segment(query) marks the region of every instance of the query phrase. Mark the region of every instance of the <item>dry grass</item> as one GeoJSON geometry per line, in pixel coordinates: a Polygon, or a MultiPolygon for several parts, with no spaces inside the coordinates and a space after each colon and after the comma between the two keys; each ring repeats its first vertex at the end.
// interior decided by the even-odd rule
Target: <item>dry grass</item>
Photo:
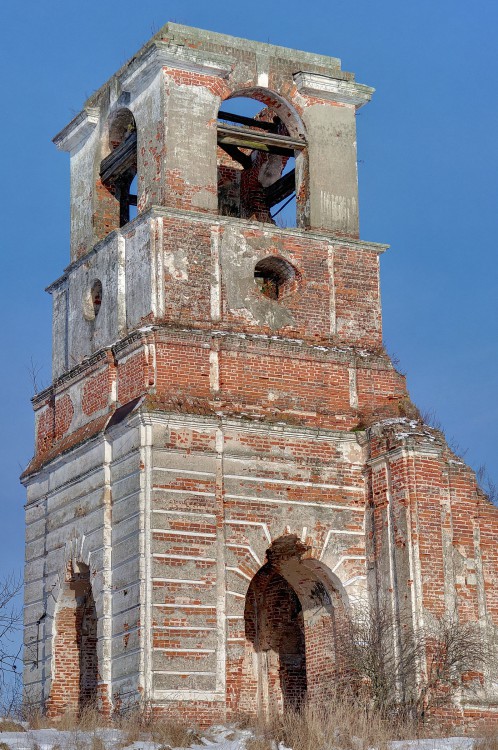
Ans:
{"type": "MultiPolygon", "coordinates": [[[[243,717],[237,722],[233,737],[240,736],[238,729],[250,730],[251,736],[245,740],[245,750],[277,750],[280,743],[291,750],[363,750],[388,750],[391,740],[407,740],[425,737],[449,736],[432,723],[426,727],[404,719],[383,718],[380,712],[368,708],[363,704],[338,697],[321,706],[304,706],[300,711],[289,711],[263,719],[243,717]]],[[[137,741],[151,741],[158,744],[160,750],[171,750],[175,748],[185,748],[201,742],[203,736],[213,740],[208,731],[201,734],[188,725],[173,718],[157,718],[152,716],[149,710],[138,709],[108,720],[92,708],[88,708],[79,715],[69,713],[56,720],[47,719],[36,712],[30,718],[30,727],[34,729],[51,727],[71,733],[62,750],[106,750],[105,740],[100,730],[110,727],[120,730],[122,739],[119,746],[123,748],[137,741]],[[86,740],[80,732],[87,733],[86,740]]],[[[474,750],[498,750],[498,731],[491,724],[487,729],[479,731],[474,750]]],[[[0,724],[0,731],[23,731],[21,726],[10,720],[0,724]]],[[[4,745],[0,741],[0,750],[8,750],[4,745]]]]}
{"type": "Polygon", "coordinates": [[[378,713],[366,711],[363,707],[338,699],[320,707],[305,706],[299,711],[288,711],[281,716],[275,716],[265,721],[260,720],[252,723],[253,737],[246,742],[246,750],[275,750],[279,743],[295,750],[326,750],[332,746],[341,750],[366,750],[372,747],[385,750],[393,739],[410,739],[421,736],[420,728],[408,721],[390,719],[386,722],[378,713]]]}
{"type": "Polygon", "coordinates": [[[188,747],[192,744],[200,742],[200,736],[196,730],[188,728],[185,724],[177,722],[166,720],[152,723],[150,735],[153,741],[158,743],[163,747],[169,747],[173,748],[180,747],[188,747]]]}
{"type": "Polygon", "coordinates": [[[490,726],[490,727],[484,729],[484,731],[480,732],[480,736],[475,740],[474,750],[498,750],[498,728],[490,726]]]}
{"type": "Polygon", "coordinates": [[[110,723],[106,719],[93,705],[85,706],[80,712],[69,711],[62,715],[57,721],[52,723],[52,726],[56,726],[59,730],[74,731],[78,730],[88,732],[94,731],[101,728],[109,727],[110,723]]]}
{"type": "Polygon", "coordinates": [[[0,732],[26,732],[25,728],[21,724],[10,719],[6,718],[0,720],[0,732]]]}
{"type": "Polygon", "coordinates": [[[262,735],[252,737],[246,740],[245,746],[246,750],[275,750],[276,745],[275,741],[266,736],[260,736],[262,735]]]}
{"type": "Polygon", "coordinates": [[[123,747],[137,741],[148,740],[157,743],[163,748],[187,747],[200,741],[200,736],[197,731],[186,724],[174,719],[158,719],[150,715],[150,712],[142,710],[135,710],[126,713],[114,721],[114,726],[123,732],[123,747]]]}
{"type": "Polygon", "coordinates": [[[102,738],[95,734],[92,738],[91,743],[90,750],[106,750],[106,747],[104,742],[102,738]]]}
{"type": "Polygon", "coordinates": [[[112,723],[93,706],[88,706],[78,712],[72,710],[68,711],[56,718],[52,718],[48,717],[37,708],[30,708],[28,705],[23,711],[23,719],[28,722],[29,728],[34,730],[41,729],[55,728],[61,731],[80,731],[89,732],[112,726],[112,723]]]}

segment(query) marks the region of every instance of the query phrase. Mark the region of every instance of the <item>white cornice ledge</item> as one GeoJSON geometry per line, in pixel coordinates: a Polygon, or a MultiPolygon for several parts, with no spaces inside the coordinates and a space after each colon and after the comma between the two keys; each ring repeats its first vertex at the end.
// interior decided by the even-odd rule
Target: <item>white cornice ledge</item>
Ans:
{"type": "Polygon", "coordinates": [[[59,150],[71,152],[84,140],[88,137],[98,124],[99,116],[99,112],[98,108],[89,108],[83,110],[61,131],[52,139],[59,150]]]}
{"type": "Polygon", "coordinates": [[[120,76],[120,82],[123,90],[133,93],[143,88],[145,83],[149,81],[162,67],[169,67],[175,69],[195,72],[206,75],[225,77],[231,72],[234,63],[230,58],[212,53],[208,53],[185,46],[168,43],[156,42],[120,76]]]}
{"type": "Polygon", "coordinates": [[[366,104],[370,101],[375,89],[362,84],[342,80],[319,74],[299,72],[294,75],[294,80],[297,86],[299,92],[320,98],[342,103],[353,105],[358,109],[366,104]]]}

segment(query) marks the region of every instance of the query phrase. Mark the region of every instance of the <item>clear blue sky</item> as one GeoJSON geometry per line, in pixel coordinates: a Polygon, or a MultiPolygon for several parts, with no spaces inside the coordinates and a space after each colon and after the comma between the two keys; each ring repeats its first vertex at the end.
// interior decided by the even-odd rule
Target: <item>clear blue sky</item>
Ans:
{"type": "Polygon", "coordinates": [[[17,478],[32,454],[33,424],[30,400],[32,389],[28,369],[31,358],[41,368],[40,379],[45,386],[50,381],[51,305],[44,287],[60,275],[69,260],[69,157],[55,149],[50,139],[80,110],[84,100],[168,20],[262,41],[341,57],[344,69],[355,71],[358,81],[375,87],[377,92],[358,118],[361,235],[365,240],[391,243],[381,262],[385,341],[390,352],[398,356],[413,398],[422,410],[435,410],[448,435],[469,451],[465,457],[474,467],[484,462],[498,483],[496,428],[498,424],[497,376],[498,358],[497,322],[498,276],[497,272],[498,78],[497,46],[498,4],[495,0],[340,0],[271,2],[188,1],[34,0],[15,3],[4,2],[0,11],[0,54],[2,66],[2,115],[0,120],[3,170],[1,209],[3,357],[2,382],[0,572],[23,565],[23,490],[17,478]]]}

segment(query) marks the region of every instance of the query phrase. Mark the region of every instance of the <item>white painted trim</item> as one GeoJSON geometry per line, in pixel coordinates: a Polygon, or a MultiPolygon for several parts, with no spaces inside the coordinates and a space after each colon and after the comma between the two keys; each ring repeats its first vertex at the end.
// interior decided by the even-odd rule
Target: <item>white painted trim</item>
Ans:
{"type": "Polygon", "coordinates": [[[203,476],[216,477],[216,472],[211,472],[191,470],[171,468],[169,467],[154,467],[154,471],[159,472],[185,474],[197,476],[203,476]]]}
{"type": "Polygon", "coordinates": [[[185,510],[179,511],[159,508],[155,508],[151,511],[154,513],[170,515],[178,515],[182,516],[182,517],[186,515],[193,516],[196,518],[205,518],[214,519],[216,518],[215,514],[203,513],[198,513],[194,511],[189,511],[185,510]]]}
{"type": "Polygon", "coordinates": [[[344,588],[354,583],[359,580],[366,580],[366,575],[357,575],[348,580],[342,584],[344,588]]]}
{"type": "Polygon", "coordinates": [[[364,514],[365,510],[366,509],[355,506],[332,504],[324,502],[313,502],[299,501],[276,498],[268,498],[230,494],[226,493],[224,498],[242,501],[257,502],[262,504],[267,503],[304,506],[309,507],[318,507],[339,510],[348,510],[364,514]]]}
{"type": "Polygon", "coordinates": [[[250,545],[243,545],[227,541],[226,544],[227,547],[232,549],[242,549],[248,551],[252,556],[261,568],[262,564],[256,553],[250,545]]]}
{"type": "Polygon", "coordinates": [[[154,647],[153,650],[155,652],[172,653],[176,653],[197,654],[197,653],[204,654],[210,654],[217,653],[215,649],[186,648],[170,648],[154,647]]]}
{"type": "Polygon", "coordinates": [[[250,521],[235,519],[224,519],[224,524],[229,525],[235,525],[252,526],[261,527],[269,544],[272,542],[272,538],[270,532],[266,523],[262,522],[250,521]]]}
{"type": "Polygon", "coordinates": [[[61,131],[53,138],[53,142],[59,150],[70,152],[74,151],[95,129],[99,121],[100,112],[98,108],[89,108],[83,110],[61,131]]]}
{"type": "Polygon", "coordinates": [[[158,486],[156,485],[151,489],[155,492],[163,492],[175,494],[183,494],[203,496],[210,497],[215,497],[215,493],[211,492],[190,490],[183,490],[174,488],[158,486]]]}
{"type": "Polygon", "coordinates": [[[263,476],[226,474],[225,475],[225,479],[238,479],[249,482],[265,483],[269,483],[281,485],[290,485],[304,487],[313,487],[321,489],[341,490],[359,492],[364,493],[364,487],[348,487],[341,485],[314,482],[303,480],[277,479],[263,476]]]}
{"type": "Polygon", "coordinates": [[[239,575],[245,579],[251,582],[252,578],[252,577],[248,575],[238,568],[230,566],[226,566],[226,571],[239,575]]]}
{"type": "Polygon", "coordinates": [[[175,537],[180,536],[184,536],[215,539],[216,535],[215,533],[201,532],[192,532],[172,529],[168,529],[152,528],[151,531],[152,534],[158,533],[159,534],[164,534],[175,537]]]}
{"type": "MultiPolygon", "coordinates": [[[[366,560],[366,555],[343,555],[334,566],[332,569],[332,572],[335,573],[340,566],[347,560],[366,560]]],[[[321,555],[320,560],[322,559],[323,555],[323,550],[321,555]]]]}
{"type": "Polygon", "coordinates": [[[211,558],[200,556],[194,556],[182,555],[163,553],[152,553],[152,557],[156,559],[171,559],[175,560],[196,561],[200,561],[212,563],[216,562],[216,558],[211,558]]]}
{"type": "Polygon", "coordinates": [[[371,87],[351,81],[346,81],[329,76],[319,74],[303,72],[297,72],[293,77],[299,92],[305,94],[315,97],[354,106],[357,110],[368,103],[371,99],[375,89],[371,87]]]}
{"type": "MultiPolygon", "coordinates": [[[[161,577],[154,577],[151,579],[152,583],[171,583],[176,584],[181,583],[199,585],[207,585],[207,581],[198,579],[185,579],[177,578],[177,579],[161,577]]],[[[193,606],[191,605],[184,605],[187,606],[193,606]]]]}
{"type": "Polygon", "coordinates": [[[136,95],[146,89],[154,77],[162,68],[167,67],[172,69],[193,72],[203,75],[225,77],[232,69],[231,61],[228,57],[193,49],[184,45],[176,45],[172,42],[167,43],[156,40],[134,64],[129,65],[125,72],[120,76],[120,82],[123,89],[136,95]]]}

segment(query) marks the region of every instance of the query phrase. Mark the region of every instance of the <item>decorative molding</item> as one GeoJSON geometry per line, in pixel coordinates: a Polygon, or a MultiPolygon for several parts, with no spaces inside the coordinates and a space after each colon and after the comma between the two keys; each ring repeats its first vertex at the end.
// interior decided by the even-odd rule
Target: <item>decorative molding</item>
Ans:
{"type": "Polygon", "coordinates": [[[85,140],[86,140],[96,127],[99,120],[99,109],[91,107],[83,110],[61,131],[53,138],[53,142],[59,150],[71,152],[85,140]]]}
{"type": "Polygon", "coordinates": [[[299,92],[312,96],[337,102],[353,105],[358,109],[366,104],[370,101],[375,89],[368,86],[350,81],[341,80],[336,78],[314,73],[298,72],[293,77],[299,92]]]}
{"type": "Polygon", "coordinates": [[[161,68],[166,67],[212,76],[227,77],[233,67],[234,62],[231,58],[213,53],[209,53],[182,45],[176,45],[171,43],[155,42],[145,53],[142,57],[134,61],[120,77],[120,84],[125,91],[135,94],[143,90],[150,82],[161,68]]]}

